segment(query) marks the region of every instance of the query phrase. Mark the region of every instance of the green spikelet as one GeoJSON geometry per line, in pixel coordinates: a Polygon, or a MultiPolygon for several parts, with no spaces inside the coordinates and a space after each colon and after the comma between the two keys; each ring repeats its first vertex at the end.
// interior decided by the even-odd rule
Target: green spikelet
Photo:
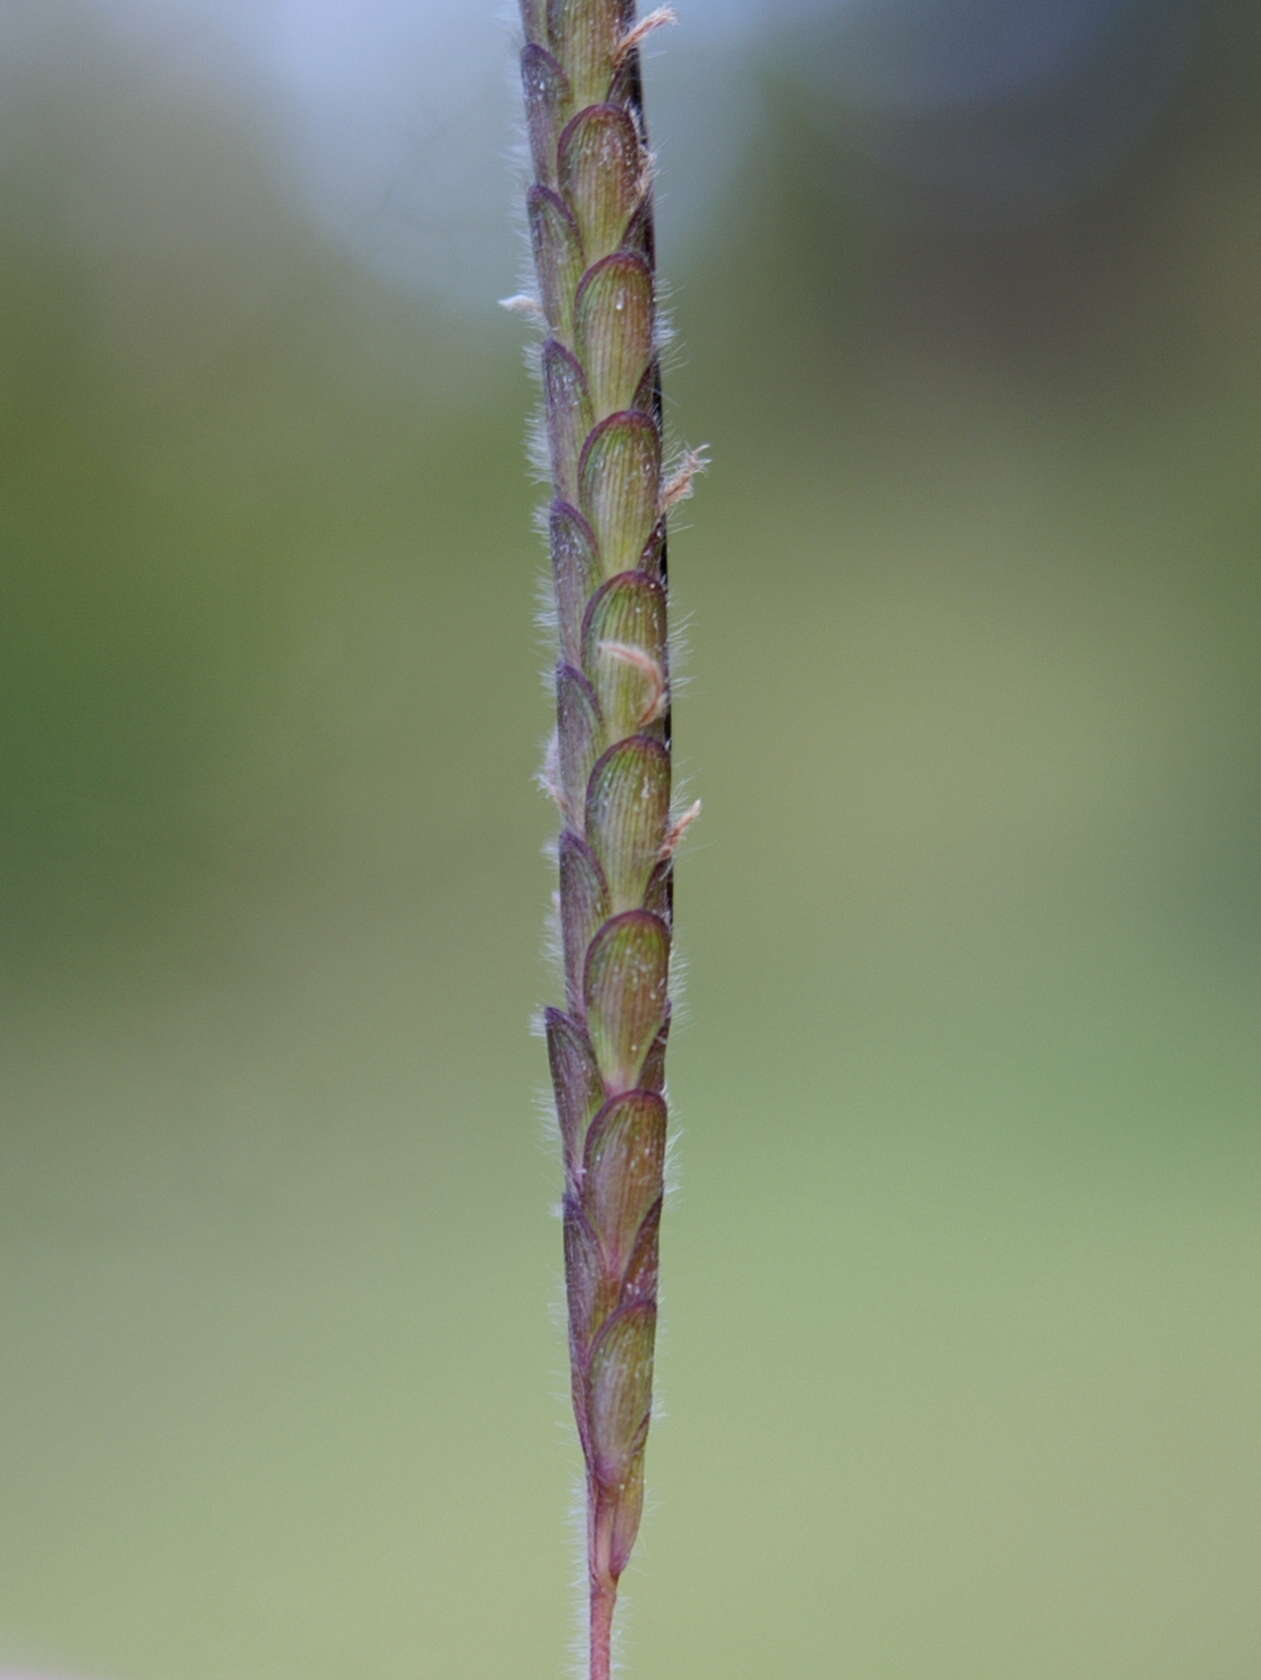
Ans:
{"type": "Polygon", "coordinates": [[[549,1056],[565,1162],[565,1252],[574,1409],[587,1472],[592,1680],[609,1680],[611,1622],[619,1577],[629,1558],[641,1516],[657,1308],[657,1250],[667,1127],[663,1090],[672,918],[671,768],[662,435],[649,159],[640,100],[638,40],[664,13],[635,26],[633,0],[523,0],[522,82],[533,176],[526,209],[545,329],[541,367],[553,493],[549,526],[559,650],[554,791],[562,814],[559,889],[566,1009],[547,1012],[549,1056]]]}

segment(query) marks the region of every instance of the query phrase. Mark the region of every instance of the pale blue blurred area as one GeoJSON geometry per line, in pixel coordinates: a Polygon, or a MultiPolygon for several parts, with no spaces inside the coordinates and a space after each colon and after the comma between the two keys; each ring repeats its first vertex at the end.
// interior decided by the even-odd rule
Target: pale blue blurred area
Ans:
{"type": "Polygon", "coordinates": [[[1166,110],[1188,61],[1201,8],[1193,0],[1063,0],[1015,6],[1007,0],[856,0],[809,34],[799,60],[820,101],[837,101],[848,111],[858,142],[900,179],[923,190],[913,201],[917,214],[947,221],[964,213],[1029,217],[1066,198],[1091,193],[1131,159],[1166,110]]]}
{"type": "MultiPolygon", "coordinates": [[[[695,4],[651,46],[649,104],[661,165],[662,248],[680,340],[666,371],[671,430],[715,455],[672,545],[672,589],[691,644],[676,714],[681,765],[706,808],[680,864],[679,923],[690,976],[673,1066],[681,1186],[665,1225],[664,1418],[650,1447],[651,1509],[630,1578],[628,1673],[647,1679],[1254,1680],[1258,1625],[1261,1008],[1261,507],[1257,500],[1261,111],[1255,20],[1244,7],[695,4]]],[[[0,9],[0,564],[1,1121],[0,1660],[18,1673],[100,1680],[322,1680],[561,1674],[572,1619],[571,1442],[560,1334],[555,1165],[534,1109],[545,1061],[526,1024],[553,989],[540,954],[550,813],[530,783],[548,721],[537,641],[521,324],[496,307],[518,272],[509,33],[489,6],[16,0],[0,9]]]]}
{"type": "Polygon", "coordinates": [[[1145,36],[1163,33],[1174,10],[1186,15],[1188,7],[1174,0],[1039,0],[1017,8],[998,0],[849,0],[848,4],[821,7],[814,13],[817,27],[827,23],[839,32],[842,48],[834,60],[835,80],[861,101],[892,107],[927,109],[944,104],[999,100],[1072,78],[1116,42],[1127,41],[1137,59],[1145,36]]]}
{"type": "MultiPolygon", "coordinates": [[[[228,77],[250,76],[267,89],[268,109],[301,195],[315,218],[347,250],[393,284],[465,314],[479,314],[487,303],[487,269],[501,271],[500,292],[511,290],[519,255],[505,236],[515,198],[513,163],[517,151],[516,88],[510,50],[517,30],[514,5],[443,0],[365,0],[352,7],[339,0],[220,0],[99,0],[117,28],[171,63],[201,60],[208,73],[230,44],[232,58],[220,66],[228,77]]],[[[733,69],[760,20],[755,5],[698,0],[669,44],[691,35],[691,75],[705,75],[711,95],[698,117],[707,125],[691,167],[669,191],[681,208],[680,225],[703,237],[707,206],[715,203],[733,169],[742,115],[733,69]]],[[[42,25],[26,22],[27,35],[56,52],[55,11],[46,11],[42,25]]]]}
{"type": "MultiPolygon", "coordinates": [[[[1199,11],[1192,0],[1068,0],[1015,7],[1006,0],[791,0],[775,5],[695,0],[667,42],[658,37],[664,85],[704,86],[706,99],[678,101],[667,145],[686,149],[688,169],[668,172],[665,197],[684,247],[705,237],[710,217],[739,170],[748,134],[748,67],[789,65],[838,125],[905,181],[993,213],[1026,214],[1066,194],[1086,192],[1133,153],[1164,108],[1186,62],[1199,11]]],[[[367,0],[352,8],[337,0],[224,0],[99,0],[117,28],[174,63],[219,60],[224,75],[251,74],[264,86],[300,192],[329,233],[391,282],[463,311],[480,308],[488,259],[503,264],[506,195],[486,191],[488,160],[512,152],[513,127],[505,118],[512,9],[442,0],[367,0]]],[[[914,199],[915,214],[950,215],[950,207],[914,199]]],[[[44,39],[56,42],[56,21],[47,21],[44,39]]],[[[40,38],[28,15],[25,34],[40,38]]]]}

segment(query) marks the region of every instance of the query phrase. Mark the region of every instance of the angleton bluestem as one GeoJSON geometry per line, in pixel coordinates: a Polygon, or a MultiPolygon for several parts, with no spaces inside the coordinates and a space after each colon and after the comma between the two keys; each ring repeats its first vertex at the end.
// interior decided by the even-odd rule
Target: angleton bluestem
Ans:
{"type": "Polygon", "coordinates": [[[668,508],[688,490],[698,459],[688,456],[668,483],[664,471],[651,163],[642,110],[639,43],[673,14],[661,9],[636,24],[634,0],[520,0],[524,33],[521,70],[532,177],[526,206],[538,296],[511,301],[542,318],[541,374],[545,441],[552,491],[548,522],[556,628],[556,736],[544,776],[561,814],[559,907],[565,1007],[546,1011],[546,1038],[565,1169],[563,1220],[573,1406],[585,1463],[591,1680],[609,1680],[615,1596],[640,1524],[657,1315],[658,1241],[667,1132],[664,1068],[669,1029],[674,850],[691,813],[673,820],[666,524],[668,508]]]}

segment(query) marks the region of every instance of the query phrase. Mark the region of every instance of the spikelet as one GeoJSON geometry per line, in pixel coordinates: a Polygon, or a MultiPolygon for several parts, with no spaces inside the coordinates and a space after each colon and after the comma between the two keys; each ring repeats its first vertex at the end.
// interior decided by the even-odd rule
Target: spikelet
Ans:
{"type": "Polygon", "coordinates": [[[613,1604],[640,1522],[657,1312],[657,1250],[667,1133],[664,1076],[672,918],[671,766],[662,434],[650,165],[641,106],[638,47],[643,36],[672,15],[663,10],[636,22],[634,0],[520,0],[525,37],[521,68],[532,179],[526,208],[544,335],[540,361],[553,498],[548,517],[558,647],[554,791],[564,824],[558,851],[565,1008],[546,1012],[546,1035],[565,1171],[564,1240],[574,1412],[586,1467],[591,1680],[609,1680],[613,1604]]]}

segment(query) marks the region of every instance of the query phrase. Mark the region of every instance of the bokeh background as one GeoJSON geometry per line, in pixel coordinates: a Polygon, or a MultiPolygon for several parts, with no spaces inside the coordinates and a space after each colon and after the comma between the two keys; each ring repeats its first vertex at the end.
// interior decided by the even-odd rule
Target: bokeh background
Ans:
{"type": "MultiPolygon", "coordinates": [[[[668,384],[676,440],[711,444],[714,462],[673,546],[692,680],[676,708],[682,764],[706,807],[679,872],[688,1011],[673,1054],[680,1184],[663,1245],[668,1294],[650,1514],[629,1582],[626,1655],[642,1680],[1256,1680],[1260,1650],[1260,830],[1260,35],[1246,0],[690,0],[647,71],[661,167],[661,244],[679,335],[668,384]]],[[[0,1666],[92,1680],[500,1680],[561,1675],[574,1622],[573,1450],[558,1329],[557,1173],[537,1113],[549,812],[530,781],[545,730],[520,325],[494,304],[518,282],[509,31],[485,0],[9,0],[0,10],[0,407],[4,588],[0,786],[4,918],[0,1666]]]]}

